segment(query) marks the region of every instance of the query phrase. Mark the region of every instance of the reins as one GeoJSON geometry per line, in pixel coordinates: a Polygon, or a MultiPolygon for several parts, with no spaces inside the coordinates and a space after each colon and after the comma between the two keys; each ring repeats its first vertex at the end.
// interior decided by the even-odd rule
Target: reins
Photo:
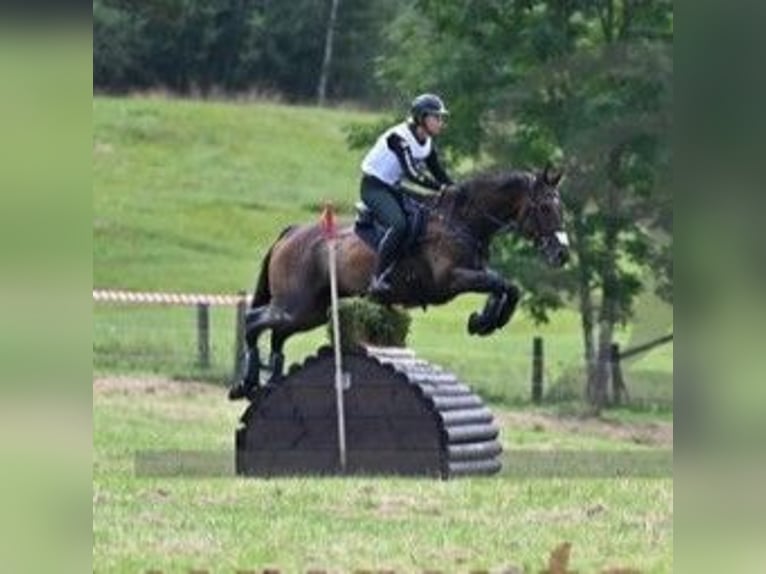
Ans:
{"type": "Polygon", "coordinates": [[[473,197],[460,185],[458,191],[451,196],[446,196],[450,201],[449,205],[443,207],[444,195],[440,195],[434,203],[420,201],[421,208],[425,210],[430,216],[435,216],[450,232],[456,239],[468,247],[471,251],[483,253],[487,250],[490,237],[498,234],[502,235],[519,231],[536,209],[530,208],[525,209],[520,219],[513,219],[505,221],[477,205],[473,197]],[[476,233],[466,222],[455,218],[455,213],[462,203],[461,199],[468,202],[467,209],[473,210],[480,219],[489,223],[495,229],[490,229],[486,238],[477,237],[476,233]]]}

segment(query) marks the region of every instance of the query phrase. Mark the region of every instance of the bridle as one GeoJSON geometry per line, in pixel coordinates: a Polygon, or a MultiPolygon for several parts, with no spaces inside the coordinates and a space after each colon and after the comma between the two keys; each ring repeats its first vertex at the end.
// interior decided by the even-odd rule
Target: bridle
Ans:
{"type": "MultiPolygon", "coordinates": [[[[491,231],[491,235],[502,234],[523,230],[528,220],[532,218],[534,222],[532,240],[536,242],[544,241],[545,237],[542,232],[543,226],[541,222],[541,212],[544,204],[543,200],[536,197],[537,193],[531,188],[530,195],[529,204],[524,210],[520,218],[507,221],[503,220],[481,208],[475,208],[480,217],[494,225],[495,229],[491,231]]],[[[540,196],[544,198],[544,194],[540,192],[540,196]]]]}
{"type": "MultiPolygon", "coordinates": [[[[541,231],[543,227],[540,220],[543,202],[533,188],[535,179],[531,179],[529,183],[529,204],[523,211],[519,219],[503,220],[485,209],[479,207],[472,201],[470,196],[463,195],[465,189],[461,187],[446,210],[440,209],[441,197],[437,200],[436,207],[430,207],[424,206],[427,211],[438,214],[443,224],[449,228],[457,239],[463,243],[472,251],[477,253],[486,251],[486,238],[478,237],[465,223],[454,220],[455,209],[467,200],[470,206],[481,219],[490,223],[493,227],[488,236],[517,232],[524,229],[527,222],[531,217],[535,220],[531,239],[536,243],[543,245],[550,239],[545,237],[541,231]]],[[[544,198],[544,194],[539,195],[544,198]]]]}

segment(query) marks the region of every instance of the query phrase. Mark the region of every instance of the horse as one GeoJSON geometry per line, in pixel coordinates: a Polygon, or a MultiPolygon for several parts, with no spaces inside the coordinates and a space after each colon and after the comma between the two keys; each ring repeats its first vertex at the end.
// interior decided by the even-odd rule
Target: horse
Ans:
{"type": "MultiPolygon", "coordinates": [[[[405,196],[419,203],[425,216],[422,234],[411,250],[398,261],[391,276],[392,289],[377,302],[408,307],[444,304],[461,294],[471,292],[486,293],[488,297],[482,310],[469,315],[467,326],[469,334],[485,336],[505,326],[512,317],[520,296],[519,288],[488,266],[490,241],[503,232],[515,231],[532,242],[551,266],[562,267],[569,259],[568,240],[563,227],[562,205],[558,188],[563,174],[547,166],[541,171],[504,170],[479,174],[439,194],[423,195],[402,188],[405,196]]],[[[284,358],[283,347],[289,336],[321,326],[326,320],[331,300],[327,242],[321,224],[292,225],[284,229],[265,255],[255,290],[245,318],[245,337],[247,349],[240,373],[242,379],[230,389],[229,399],[250,398],[259,381],[261,367],[272,372],[268,384],[278,382],[282,375],[284,358]],[[271,330],[271,346],[268,366],[261,363],[258,347],[259,337],[265,330],[271,330]]],[[[355,232],[352,224],[339,226],[335,240],[338,296],[342,298],[366,295],[377,261],[376,251],[355,232]]]]}

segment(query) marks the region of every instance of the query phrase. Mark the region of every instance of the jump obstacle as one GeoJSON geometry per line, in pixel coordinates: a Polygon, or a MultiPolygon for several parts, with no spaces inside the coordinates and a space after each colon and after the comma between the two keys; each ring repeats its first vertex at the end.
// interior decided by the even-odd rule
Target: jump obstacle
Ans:
{"type": "Polygon", "coordinates": [[[236,472],[240,475],[261,477],[295,475],[391,475],[424,476],[446,479],[460,476],[491,475],[499,472],[501,447],[492,414],[483,401],[454,375],[415,356],[410,349],[387,347],[367,347],[343,353],[343,370],[350,375],[350,385],[344,392],[346,441],[346,468],[342,470],[338,456],[338,428],[336,422],[335,366],[332,347],[323,347],[301,365],[292,365],[281,382],[260,387],[241,418],[241,426],[236,432],[236,472]]]}

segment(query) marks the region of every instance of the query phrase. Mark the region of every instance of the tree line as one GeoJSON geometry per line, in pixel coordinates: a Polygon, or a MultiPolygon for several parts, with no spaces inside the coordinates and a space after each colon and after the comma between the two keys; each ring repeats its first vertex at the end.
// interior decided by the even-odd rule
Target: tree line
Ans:
{"type": "Polygon", "coordinates": [[[324,69],[325,97],[330,100],[359,102],[375,105],[383,101],[374,82],[373,66],[380,50],[386,23],[392,19],[402,3],[397,0],[180,0],[93,0],[93,81],[95,89],[116,93],[159,88],[184,95],[254,93],[293,101],[311,101],[317,98],[324,69]],[[325,55],[333,56],[326,63],[325,55]]]}
{"type": "Polygon", "coordinates": [[[520,282],[526,294],[524,305],[540,321],[567,302],[574,302],[580,314],[585,395],[597,411],[608,403],[610,345],[617,327],[630,319],[637,296],[650,287],[672,304],[672,198],[673,8],[671,0],[257,0],[147,0],[138,4],[123,0],[96,0],[94,4],[94,87],[117,91],[161,86],[181,93],[218,91],[275,93],[290,101],[351,101],[397,111],[379,125],[352,127],[349,145],[368,146],[384,124],[400,119],[409,99],[418,92],[433,91],[444,95],[452,113],[440,145],[449,165],[537,167],[553,161],[567,173],[562,189],[575,261],[562,271],[548,270],[526,246],[510,237],[496,244],[492,262],[520,282]]]}

